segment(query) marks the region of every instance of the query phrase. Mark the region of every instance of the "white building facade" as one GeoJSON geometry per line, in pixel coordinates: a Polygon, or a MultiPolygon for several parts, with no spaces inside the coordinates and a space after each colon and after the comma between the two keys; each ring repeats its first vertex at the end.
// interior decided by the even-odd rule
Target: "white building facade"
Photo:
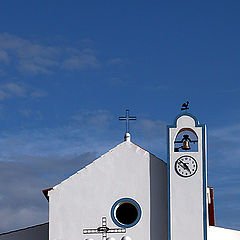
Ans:
{"type": "Polygon", "coordinates": [[[168,127],[168,164],[130,141],[130,135],[126,135],[126,140],[75,174],[56,186],[46,191],[49,199],[49,240],[58,240],[101,239],[144,240],[210,240],[217,239],[240,240],[240,232],[212,226],[213,211],[208,207],[213,205],[213,199],[207,186],[207,161],[206,138],[206,127],[200,124],[194,116],[184,113],[176,118],[174,125],[168,127]]]}

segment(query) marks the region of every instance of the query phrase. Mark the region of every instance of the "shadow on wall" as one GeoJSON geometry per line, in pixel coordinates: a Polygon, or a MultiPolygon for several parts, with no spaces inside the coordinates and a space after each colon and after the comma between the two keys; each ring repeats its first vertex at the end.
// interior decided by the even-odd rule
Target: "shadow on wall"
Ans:
{"type": "Polygon", "coordinates": [[[156,157],[150,153],[150,239],[153,240],[160,240],[158,239],[167,240],[168,238],[168,206],[167,173],[167,164],[156,157]]]}

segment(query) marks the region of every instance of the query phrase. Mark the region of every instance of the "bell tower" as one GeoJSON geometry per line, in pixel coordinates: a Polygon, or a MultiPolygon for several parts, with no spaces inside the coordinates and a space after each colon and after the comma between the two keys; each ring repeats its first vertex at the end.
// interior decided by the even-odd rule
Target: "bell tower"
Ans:
{"type": "Polygon", "coordinates": [[[201,125],[195,117],[188,113],[184,113],[176,117],[174,125],[168,126],[168,240],[207,240],[207,200],[206,196],[207,178],[206,139],[206,129],[205,125],[201,125]]]}

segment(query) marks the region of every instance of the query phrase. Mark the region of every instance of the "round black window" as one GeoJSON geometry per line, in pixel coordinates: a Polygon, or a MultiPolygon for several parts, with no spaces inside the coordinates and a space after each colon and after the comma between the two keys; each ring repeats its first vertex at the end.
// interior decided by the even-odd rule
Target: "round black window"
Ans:
{"type": "Polygon", "coordinates": [[[134,226],[140,220],[141,214],[141,209],[139,205],[135,200],[128,198],[123,198],[114,203],[114,204],[111,210],[111,215],[114,222],[117,225],[124,228],[128,228],[134,226]]]}
{"type": "Polygon", "coordinates": [[[121,223],[126,225],[131,224],[135,222],[138,216],[138,212],[136,206],[129,202],[124,202],[126,203],[122,203],[117,207],[115,215],[117,220],[121,223]]]}

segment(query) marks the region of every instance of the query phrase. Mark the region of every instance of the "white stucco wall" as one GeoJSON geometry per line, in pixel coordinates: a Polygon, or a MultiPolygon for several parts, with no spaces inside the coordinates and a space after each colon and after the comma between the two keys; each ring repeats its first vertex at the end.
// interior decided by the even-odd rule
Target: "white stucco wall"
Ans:
{"type": "Polygon", "coordinates": [[[142,210],[142,215],[140,220],[133,228],[128,228],[126,234],[113,234],[109,235],[118,239],[125,235],[129,236],[133,239],[139,239],[150,240],[150,236],[152,236],[151,240],[158,240],[157,236],[161,233],[165,237],[160,239],[167,239],[167,203],[166,180],[166,164],[141,148],[130,142],[123,142],[88,166],[53,188],[49,193],[49,214],[50,240],[82,240],[90,237],[96,240],[102,239],[102,235],[83,235],[83,228],[96,228],[100,226],[102,217],[106,215],[107,221],[107,226],[111,228],[117,227],[112,221],[110,212],[113,204],[118,200],[122,198],[131,198],[138,202],[142,210]],[[155,214],[151,218],[151,191],[151,187],[156,190],[156,184],[151,181],[151,174],[158,182],[159,191],[152,195],[153,202],[152,206],[155,214]],[[163,173],[162,177],[157,177],[156,169],[159,169],[159,174],[163,173]],[[154,170],[150,168],[151,157],[153,160],[154,170]],[[160,221],[155,217],[158,215],[162,220],[160,221]],[[150,224],[154,224],[154,228],[150,228],[150,224]],[[156,202],[159,202],[159,206],[157,206],[156,202]]]}

